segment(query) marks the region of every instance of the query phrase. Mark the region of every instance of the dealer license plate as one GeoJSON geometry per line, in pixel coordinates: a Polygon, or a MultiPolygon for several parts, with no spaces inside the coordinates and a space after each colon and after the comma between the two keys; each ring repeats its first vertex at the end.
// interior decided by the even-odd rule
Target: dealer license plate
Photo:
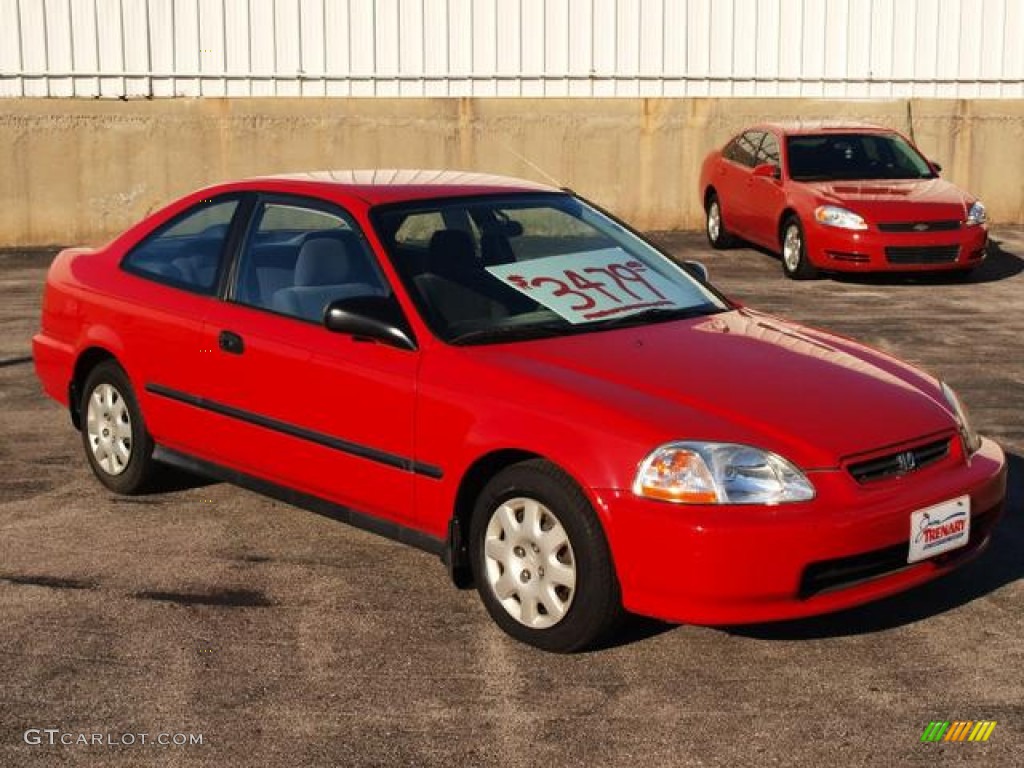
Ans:
{"type": "Polygon", "coordinates": [[[970,496],[963,496],[940,504],[913,512],[910,519],[910,539],[908,562],[914,563],[963,546],[968,543],[970,530],[970,496]]]}

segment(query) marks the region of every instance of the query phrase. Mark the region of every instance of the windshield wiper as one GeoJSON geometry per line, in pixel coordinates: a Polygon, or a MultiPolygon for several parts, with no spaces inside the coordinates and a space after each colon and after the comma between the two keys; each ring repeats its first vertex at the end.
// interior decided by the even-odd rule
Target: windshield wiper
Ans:
{"type": "Polygon", "coordinates": [[[602,329],[676,320],[710,315],[728,311],[728,308],[719,307],[709,304],[703,304],[698,306],[684,307],[656,307],[617,317],[609,318],[589,325],[588,327],[602,329]]]}
{"type": "Polygon", "coordinates": [[[552,336],[566,336],[610,329],[704,316],[729,311],[729,308],[706,304],[693,307],[657,307],[617,317],[577,324],[573,324],[563,320],[527,325],[500,326],[469,331],[456,336],[449,342],[454,345],[468,345],[486,343],[496,343],[534,339],[552,336]]]}
{"type": "Polygon", "coordinates": [[[581,326],[574,326],[563,320],[555,322],[538,323],[531,325],[517,325],[492,327],[465,332],[454,337],[450,342],[455,345],[467,345],[483,343],[525,340],[576,332],[581,326]]]}

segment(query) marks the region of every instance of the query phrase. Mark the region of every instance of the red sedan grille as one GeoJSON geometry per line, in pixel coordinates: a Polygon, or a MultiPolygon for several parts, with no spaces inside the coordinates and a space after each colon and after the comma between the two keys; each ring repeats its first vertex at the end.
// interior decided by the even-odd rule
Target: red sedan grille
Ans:
{"type": "Polygon", "coordinates": [[[855,463],[848,466],[848,471],[860,484],[904,475],[941,460],[948,455],[950,438],[943,439],[868,460],[855,463]]]}
{"type": "Polygon", "coordinates": [[[947,246],[923,246],[903,247],[891,246],[885,248],[885,254],[888,262],[892,264],[928,264],[951,263],[956,261],[959,255],[960,249],[959,245],[951,245],[947,246]]]}
{"type": "Polygon", "coordinates": [[[961,222],[958,220],[935,220],[931,221],[891,222],[884,222],[878,223],[879,231],[895,233],[918,232],[955,231],[961,227],[961,222]]]}

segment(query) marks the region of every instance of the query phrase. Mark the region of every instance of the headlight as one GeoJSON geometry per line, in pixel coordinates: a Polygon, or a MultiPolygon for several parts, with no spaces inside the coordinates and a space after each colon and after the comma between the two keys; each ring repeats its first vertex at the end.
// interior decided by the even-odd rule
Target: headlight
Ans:
{"type": "Polygon", "coordinates": [[[969,226],[975,226],[987,223],[987,215],[985,207],[980,201],[976,201],[971,206],[968,212],[966,223],[969,226]]]}
{"type": "Polygon", "coordinates": [[[859,215],[847,209],[834,206],[827,205],[818,207],[815,211],[815,219],[823,225],[845,229],[856,230],[864,230],[868,228],[864,219],[859,215]]]}
{"type": "Polygon", "coordinates": [[[941,386],[942,394],[952,410],[958,425],[965,451],[969,457],[981,448],[981,437],[971,426],[964,406],[953,389],[943,382],[941,386]]]}
{"type": "Polygon", "coordinates": [[[773,504],[814,499],[814,488],[803,474],[789,462],[776,454],[748,446],[728,443],[674,442],[659,447],[641,463],[633,485],[633,492],[639,496],[679,503],[708,504],[773,504]]]}

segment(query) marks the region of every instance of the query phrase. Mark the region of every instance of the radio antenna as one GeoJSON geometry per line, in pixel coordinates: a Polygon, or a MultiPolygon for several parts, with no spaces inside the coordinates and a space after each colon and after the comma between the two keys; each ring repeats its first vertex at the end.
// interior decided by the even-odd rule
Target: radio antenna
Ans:
{"type": "Polygon", "coordinates": [[[511,147],[503,143],[500,146],[547,180],[560,189],[564,189],[565,185],[544,170],[525,156],[517,152],[511,147]]]}

